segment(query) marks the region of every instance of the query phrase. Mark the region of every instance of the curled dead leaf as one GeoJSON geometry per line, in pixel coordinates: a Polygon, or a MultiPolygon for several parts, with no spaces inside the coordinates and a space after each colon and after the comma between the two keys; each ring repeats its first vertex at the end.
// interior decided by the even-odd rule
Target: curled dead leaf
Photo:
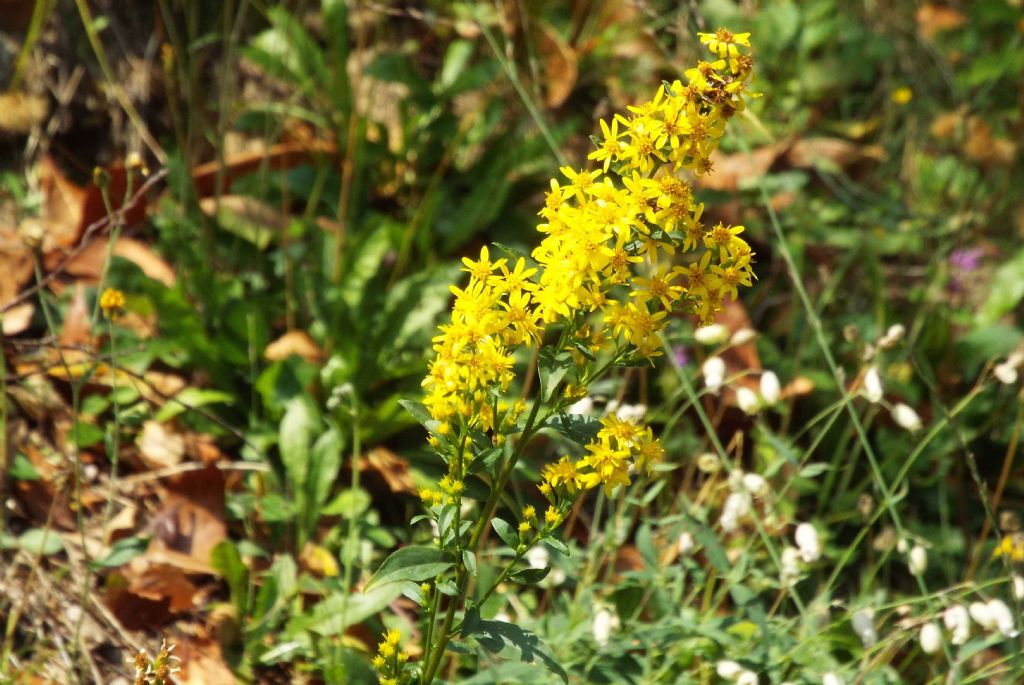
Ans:
{"type": "Polygon", "coordinates": [[[147,467],[154,470],[174,466],[180,463],[185,453],[185,441],[184,437],[171,431],[168,427],[157,421],[150,420],[143,423],[143,429],[137,440],[137,444],[140,458],[147,467]]]}
{"type": "Polygon", "coordinates": [[[384,482],[391,492],[398,493],[416,494],[418,490],[409,472],[409,466],[407,461],[393,452],[383,447],[375,447],[358,458],[358,467],[361,473],[369,472],[378,475],[384,482]]]}
{"type": "MultiPolygon", "coordinates": [[[[139,241],[129,238],[119,238],[113,248],[113,255],[130,261],[138,266],[146,276],[162,283],[171,288],[176,282],[176,276],[172,267],[150,247],[139,241]]],[[[95,240],[66,264],[65,269],[67,274],[78,277],[91,284],[97,283],[103,273],[107,258],[109,241],[103,237],[95,240]]],[[[55,256],[47,259],[47,268],[56,268],[58,261],[55,256]]]]}
{"type": "Polygon", "coordinates": [[[284,361],[293,355],[297,355],[312,364],[318,365],[323,363],[325,355],[323,351],[306,331],[294,330],[287,332],[276,340],[270,343],[264,351],[264,357],[270,361],[284,361]]]}
{"type": "Polygon", "coordinates": [[[540,54],[544,63],[545,104],[552,109],[562,105],[571,93],[578,79],[578,60],[575,50],[559,34],[553,27],[545,22],[540,22],[537,41],[540,54]]]}
{"type": "Polygon", "coordinates": [[[966,17],[960,12],[952,7],[931,3],[927,3],[918,7],[915,13],[915,19],[919,32],[923,38],[930,40],[935,37],[938,33],[954,29],[966,23],[966,17]]]}

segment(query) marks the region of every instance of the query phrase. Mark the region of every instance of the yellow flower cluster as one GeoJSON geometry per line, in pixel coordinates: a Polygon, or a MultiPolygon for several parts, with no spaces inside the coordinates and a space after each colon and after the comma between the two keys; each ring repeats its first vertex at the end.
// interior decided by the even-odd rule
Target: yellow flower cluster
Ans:
{"type": "Polygon", "coordinates": [[[610,414],[601,421],[602,426],[595,440],[585,446],[587,454],[575,462],[568,456],[563,456],[558,462],[545,467],[542,474],[543,482],[540,487],[543,494],[556,502],[562,498],[554,496],[565,494],[571,496],[580,490],[602,485],[607,495],[618,485],[630,485],[630,468],[649,468],[663,457],[665,452],[649,427],[643,427],[610,414]]]}
{"type": "MultiPolygon", "coordinates": [[[[680,173],[702,175],[712,169],[711,154],[716,149],[728,119],[744,109],[753,62],[743,48],[749,47],[749,34],[734,34],[726,30],[700,36],[714,57],[685,72],[686,81],[662,85],[652,100],[600,124],[603,137],[590,157],[602,166],[592,171],[561,168],[565,180],[552,179],[537,229],[545,236],[528,260],[493,259],[485,246],[477,259],[463,259],[469,282],[463,287],[451,286],[455,299],[451,318],[433,341],[436,355],[423,382],[426,408],[437,425],[429,439],[434,448],[462,455],[460,443],[471,429],[490,433],[496,445],[514,431],[526,404],[499,402],[514,378],[514,351],[543,341],[549,326],[564,326],[575,339],[577,367],[583,350],[613,349],[616,355],[650,359],[661,353],[661,333],[672,311],[690,312],[706,323],[741,286],[751,286],[753,251],[740,235],[744,227],[702,224],[703,204],[695,202],[692,186],[680,173]]],[[[623,436],[609,434],[588,446],[589,456],[575,465],[563,459],[547,479],[548,486],[572,489],[601,483],[608,489],[628,481],[628,462],[644,462],[657,443],[647,434],[623,436]]],[[[439,491],[421,492],[424,501],[435,504],[457,499],[462,486],[457,469],[439,491]]],[[[579,373],[566,392],[566,399],[585,395],[586,378],[579,373]]]]}
{"type": "Polygon", "coordinates": [[[995,549],[993,553],[994,557],[1004,556],[1014,562],[1024,562],[1024,536],[1020,535],[1007,535],[1002,538],[1000,543],[995,549]]]}
{"type": "Polygon", "coordinates": [[[404,664],[409,660],[409,654],[398,649],[398,645],[401,638],[400,630],[390,629],[382,635],[382,640],[378,645],[378,650],[372,661],[373,666],[380,672],[379,685],[398,685],[404,664]]]}
{"type": "Polygon", "coordinates": [[[112,318],[118,315],[123,309],[125,305],[125,298],[123,293],[119,290],[111,288],[106,288],[100,296],[99,304],[102,311],[108,318],[112,318]]]}

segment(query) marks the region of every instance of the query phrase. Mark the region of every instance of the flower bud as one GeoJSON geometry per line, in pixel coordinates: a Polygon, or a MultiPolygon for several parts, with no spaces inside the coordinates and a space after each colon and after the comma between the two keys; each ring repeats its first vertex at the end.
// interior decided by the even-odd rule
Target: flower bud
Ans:
{"type": "Polygon", "coordinates": [[[729,680],[736,680],[744,670],[740,664],[734,661],[728,660],[718,661],[716,667],[716,671],[719,677],[729,680]]]}
{"type": "Polygon", "coordinates": [[[967,609],[960,605],[952,605],[945,610],[943,614],[943,621],[946,628],[951,631],[951,644],[958,646],[966,643],[970,636],[970,618],[967,609]]]}
{"type": "Polygon", "coordinates": [[[802,523],[797,526],[795,533],[795,541],[802,559],[807,563],[812,563],[818,560],[821,554],[819,538],[816,529],[810,523],[802,523]]]}
{"type": "Polygon", "coordinates": [[[701,327],[695,330],[694,337],[698,343],[709,346],[720,344],[729,338],[729,331],[727,327],[721,324],[712,324],[710,325],[701,327]]]}
{"type": "Polygon", "coordinates": [[[969,607],[970,616],[979,626],[985,630],[991,630],[997,627],[996,620],[992,613],[988,604],[981,602],[972,602],[969,607]]]}
{"type": "Polygon", "coordinates": [[[613,612],[606,608],[600,608],[594,615],[592,630],[595,641],[598,645],[602,647],[606,646],[613,631],[619,624],[619,619],[613,612]]]}
{"type": "Polygon", "coordinates": [[[778,402],[781,396],[781,386],[777,375],[771,371],[767,371],[762,374],[760,382],[760,393],[763,400],[768,406],[773,405],[778,402]]]}
{"type": "Polygon", "coordinates": [[[920,575],[924,573],[927,568],[928,561],[926,549],[920,545],[916,545],[910,550],[908,562],[908,568],[913,575],[920,575]]]}
{"type": "Polygon", "coordinates": [[[1002,600],[994,599],[989,601],[987,605],[991,617],[994,622],[996,627],[1005,637],[1014,638],[1018,636],[1019,632],[1015,627],[1013,615],[1007,605],[1002,600]]]}
{"type": "Polygon", "coordinates": [[[698,456],[697,461],[697,468],[703,473],[710,475],[718,472],[721,468],[721,461],[718,456],[710,452],[705,452],[698,456]]]}
{"type": "Polygon", "coordinates": [[[695,547],[695,541],[691,532],[683,532],[679,537],[677,544],[678,553],[682,556],[686,556],[690,554],[695,547]]]}
{"type": "Polygon", "coordinates": [[[915,432],[923,426],[920,418],[916,412],[909,406],[902,403],[898,403],[893,407],[891,412],[893,420],[902,428],[911,432],[915,432]]]}
{"type": "Polygon", "coordinates": [[[730,345],[735,346],[745,345],[753,341],[757,336],[757,332],[750,328],[741,328],[732,335],[730,339],[730,345]]]}
{"type": "Polygon", "coordinates": [[[833,672],[827,672],[822,679],[822,685],[844,685],[843,679],[837,674],[833,672]]]}
{"type": "Polygon", "coordinates": [[[924,624],[921,628],[919,638],[920,644],[923,652],[927,654],[934,654],[938,652],[941,647],[941,632],[938,626],[932,622],[924,624]]]}
{"type": "Polygon", "coordinates": [[[769,484],[763,476],[755,473],[744,473],[741,479],[741,483],[744,489],[756,496],[764,496],[770,491],[769,484]]]}
{"type": "Polygon", "coordinates": [[[737,404],[741,410],[748,414],[756,414],[759,408],[759,399],[756,393],[747,387],[741,386],[736,389],[736,398],[737,404]]]}
{"type": "Polygon", "coordinates": [[[877,367],[873,366],[866,371],[863,381],[863,389],[864,395],[871,403],[877,403],[883,398],[883,388],[880,376],[877,367]]]}
{"type": "Polygon", "coordinates": [[[725,363],[720,357],[714,356],[706,360],[702,366],[702,371],[704,376],[705,386],[712,392],[716,394],[723,384],[726,370],[725,363]]]}
{"type": "Polygon", "coordinates": [[[594,403],[591,397],[587,396],[579,400],[567,408],[567,413],[571,415],[576,415],[587,416],[591,414],[594,407],[594,403]]]}
{"type": "Polygon", "coordinates": [[[876,644],[878,637],[876,630],[873,624],[873,618],[874,612],[868,608],[854,613],[851,618],[851,624],[854,631],[857,634],[865,648],[870,648],[876,644]]]}
{"type": "Polygon", "coordinates": [[[1018,376],[1017,368],[1005,362],[994,367],[993,374],[998,381],[1006,385],[1011,385],[1017,382],[1018,376]]]}

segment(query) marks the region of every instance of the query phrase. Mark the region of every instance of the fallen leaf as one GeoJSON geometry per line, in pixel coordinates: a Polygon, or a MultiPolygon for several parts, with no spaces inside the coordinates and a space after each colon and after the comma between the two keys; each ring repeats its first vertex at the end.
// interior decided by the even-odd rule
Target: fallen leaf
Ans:
{"type": "MultiPolygon", "coordinates": [[[[90,331],[90,315],[85,298],[85,286],[80,282],[76,284],[72,299],[66,310],[59,338],[60,345],[66,348],[75,347],[85,347],[90,345],[92,338],[90,331]]],[[[55,349],[55,359],[59,357],[61,363],[68,362],[77,362],[88,355],[87,351],[66,349],[58,353],[55,349]]]]}
{"type": "MultiPolygon", "coordinates": [[[[45,119],[49,110],[49,102],[44,98],[28,93],[19,91],[0,93],[0,131],[11,134],[25,135],[31,132],[33,128],[41,124],[45,119]]],[[[6,7],[0,2],[0,12],[7,12],[6,7]]]]}
{"type": "Polygon", "coordinates": [[[50,253],[71,247],[77,243],[83,229],[83,208],[87,192],[67,179],[50,156],[44,156],[40,162],[38,171],[40,188],[43,200],[40,214],[44,231],[42,247],[44,253],[50,253]]]}
{"type": "Polygon", "coordinates": [[[295,354],[310,363],[316,365],[322,364],[325,356],[323,351],[306,331],[295,330],[287,332],[276,340],[270,343],[264,351],[264,357],[270,361],[283,361],[295,354]]]}
{"type": "Polygon", "coordinates": [[[574,50],[553,27],[545,22],[540,22],[537,43],[544,65],[543,73],[546,105],[550,108],[556,108],[562,105],[571,93],[578,80],[578,59],[574,50]]]}
{"type": "Polygon", "coordinates": [[[415,494],[419,491],[409,472],[409,466],[406,460],[387,449],[382,447],[375,447],[358,458],[358,468],[361,473],[369,472],[377,474],[385,483],[392,493],[401,493],[415,494]]]}
{"type": "Polygon", "coordinates": [[[845,168],[859,162],[870,160],[880,160],[885,156],[881,147],[876,145],[862,145],[838,138],[828,137],[815,137],[796,140],[786,153],[786,159],[793,167],[810,168],[819,166],[825,161],[841,168],[845,168]]]}
{"type": "Polygon", "coordinates": [[[2,331],[4,336],[12,336],[24,332],[30,325],[35,312],[35,305],[29,302],[18,305],[3,313],[2,331]]]}
{"type": "Polygon", "coordinates": [[[1003,138],[996,138],[992,136],[990,127],[981,117],[973,116],[967,120],[968,137],[964,145],[964,152],[971,159],[978,162],[1005,165],[1011,164],[1016,154],[1016,145],[1010,140],[1003,138]]]}
{"type": "MultiPolygon", "coordinates": [[[[176,282],[176,276],[172,267],[148,246],[134,239],[121,237],[114,245],[113,255],[130,261],[138,266],[146,276],[162,283],[171,288],[176,282]]],[[[107,262],[109,241],[105,236],[93,241],[83,250],[67,263],[65,270],[68,275],[75,276],[91,284],[98,283],[107,262]]],[[[48,268],[56,268],[57,263],[48,263],[48,268]]]]}
{"type": "Polygon", "coordinates": [[[750,153],[745,152],[729,154],[716,150],[711,156],[713,167],[712,172],[704,175],[697,180],[697,185],[702,188],[725,191],[735,191],[742,180],[753,179],[765,175],[777,159],[789,147],[787,142],[753,149],[750,153]]]}
{"type": "Polygon", "coordinates": [[[192,170],[192,177],[198,198],[206,198],[227,192],[235,180],[263,168],[279,171],[286,170],[315,159],[320,156],[333,156],[338,152],[334,143],[315,141],[310,143],[298,143],[292,142],[277,144],[265,150],[244,153],[225,159],[223,165],[217,160],[197,166],[192,170]],[[218,179],[220,186],[218,190],[218,179]]]}
{"type": "Polygon", "coordinates": [[[927,3],[918,7],[915,13],[915,19],[919,32],[925,39],[930,40],[943,31],[951,30],[963,25],[966,21],[966,17],[960,12],[948,6],[927,3]]]}
{"type": "Polygon", "coordinates": [[[322,577],[337,577],[340,571],[338,563],[333,554],[323,546],[307,542],[303,549],[299,559],[304,569],[315,575],[322,577]]]}
{"type": "Polygon", "coordinates": [[[108,575],[104,595],[105,602],[110,609],[129,630],[153,629],[165,623],[171,614],[193,609],[197,589],[188,579],[182,570],[170,564],[154,562],[144,557],[137,557],[120,569],[108,575]]]}
{"type": "Polygon", "coordinates": [[[110,519],[106,526],[104,543],[108,546],[121,539],[132,536],[138,528],[139,518],[139,509],[133,504],[129,504],[121,509],[119,512],[110,519]]]}
{"type": "Polygon", "coordinates": [[[933,120],[929,130],[932,136],[940,140],[946,140],[953,137],[957,130],[964,120],[964,114],[961,110],[939,113],[933,120]]]}
{"type": "MultiPolygon", "coordinates": [[[[33,262],[32,251],[24,242],[18,232],[8,229],[0,229],[0,306],[4,306],[15,299],[23,286],[32,278],[33,270],[33,262]]],[[[4,315],[4,328],[7,333],[7,318],[12,310],[8,310],[4,315]]]]}
{"type": "Polygon", "coordinates": [[[182,436],[171,431],[163,424],[157,421],[150,420],[143,423],[143,429],[137,440],[137,444],[140,458],[147,467],[155,470],[174,466],[180,463],[185,453],[185,440],[182,436]]]}
{"type": "Polygon", "coordinates": [[[176,643],[175,655],[181,659],[181,672],[176,676],[176,680],[186,685],[233,685],[235,678],[233,673],[224,660],[220,645],[213,639],[187,639],[176,643]]]}
{"type": "Polygon", "coordinates": [[[210,565],[210,554],[214,547],[227,538],[225,519],[225,481],[222,472],[213,465],[201,470],[183,473],[166,485],[161,508],[154,517],[151,524],[154,537],[146,556],[162,550],[166,553],[160,558],[195,572],[214,572],[210,565]]]}

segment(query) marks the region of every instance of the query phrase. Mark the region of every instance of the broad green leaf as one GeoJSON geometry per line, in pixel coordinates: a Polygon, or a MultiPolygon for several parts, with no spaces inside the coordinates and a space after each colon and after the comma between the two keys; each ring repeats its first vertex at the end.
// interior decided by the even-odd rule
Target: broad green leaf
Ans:
{"type": "Polygon", "coordinates": [[[502,540],[507,545],[513,550],[517,548],[520,543],[518,532],[513,526],[501,518],[496,517],[491,520],[492,526],[502,540]]]}
{"type": "Polygon", "coordinates": [[[31,481],[39,480],[41,478],[40,474],[24,454],[18,452],[15,456],[8,471],[9,476],[14,480],[31,481]]]}
{"type": "Polygon", "coordinates": [[[422,425],[429,430],[435,423],[429,412],[421,402],[403,399],[398,402],[405,409],[422,425]]]}
{"type": "MultiPolygon", "coordinates": [[[[298,496],[303,490],[309,474],[309,447],[313,436],[320,423],[315,410],[308,399],[300,397],[289,402],[280,425],[279,442],[281,457],[290,486],[298,496]]],[[[304,508],[298,501],[300,511],[304,508]]]]}
{"type": "Polygon", "coordinates": [[[539,356],[538,370],[542,389],[542,396],[545,402],[550,400],[568,371],[572,368],[573,363],[571,355],[565,351],[555,354],[553,347],[544,347],[539,356]]]}
{"type": "Polygon", "coordinates": [[[224,541],[215,546],[211,553],[211,565],[224,579],[228,586],[230,599],[241,615],[245,611],[248,604],[249,584],[249,573],[236,547],[229,541],[224,541]]]}
{"type": "Polygon", "coordinates": [[[976,319],[979,326],[992,325],[1015,308],[1024,298],[1024,249],[1021,249],[1008,261],[998,268],[987,290],[988,296],[977,315],[976,319]]]}
{"type": "Polygon", "coordinates": [[[310,510],[314,515],[311,524],[315,525],[316,520],[319,516],[319,511],[327,499],[340,469],[344,444],[344,440],[337,430],[330,428],[319,437],[314,444],[310,453],[311,458],[308,485],[307,489],[310,502],[310,510]]]}
{"type": "Polygon", "coordinates": [[[11,549],[18,548],[31,554],[51,555],[61,552],[64,548],[59,534],[53,530],[41,529],[29,529],[16,538],[6,535],[0,536],[0,549],[11,549]]]}
{"type": "Polygon", "coordinates": [[[471,550],[465,549],[462,553],[464,565],[470,576],[475,577],[477,576],[477,565],[475,556],[471,550]]]}
{"type": "Polygon", "coordinates": [[[357,518],[369,508],[372,502],[370,495],[361,488],[349,488],[340,492],[323,510],[322,514],[331,516],[338,515],[351,519],[357,518]]]}
{"type": "Polygon", "coordinates": [[[212,404],[229,404],[235,401],[234,396],[228,393],[212,390],[189,387],[184,389],[164,404],[154,417],[155,421],[163,423],[190,409],[203,407],[212,404]]]}
{"type": "Polygon", "coordinates": [[[421,581],[429,579],[451,568],[454,563],[450,555],[436,548],[421,546],[408,546],[399,549],[393,553],[385,560],[366,586],[364,591],[368,591],[375,586],[402,581],[421,581]]]}
{"type": "Polygon", "coordinates": [[[587,444],[595,439],[601,428],[601,422],[593,417],[571,414],[558,414],[550,416],[545,422],[544,426],[555,430],[570,440],[581,445],[587,444]]]}
{"type": "Polygon", "coordinates": [[[517,583],[525,585],[532,585],[540,582],[547,577],[551,570],[550,566],[540,568],[526,568],[516,571],[509,575],[510,580],[517,583]]]}
{"type": "Polygon", "coordinates": [[[563,682],[568,683],[568,674],[556,660],[548,647],[534,634],[514,624],[480,618],[478,609],[474,607],[467,610],[461,635],[464,639],[471,637],[484,649],[503,658],[514,659],[527,663],[538,663],[561,678],[563,682]]]}

